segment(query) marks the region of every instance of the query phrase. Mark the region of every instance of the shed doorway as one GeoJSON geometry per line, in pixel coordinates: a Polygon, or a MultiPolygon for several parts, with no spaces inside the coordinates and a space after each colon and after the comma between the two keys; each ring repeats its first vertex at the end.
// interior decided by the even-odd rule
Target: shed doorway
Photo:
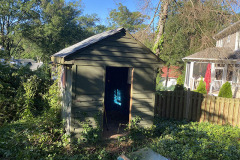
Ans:
{"type": "Polygon", "coordinates": [[[124,130],[129,122],[130,104],[130,96],[132,77],[132,70],[131,68],[123,67],[106,67],[105,88],[105,95],[104,104],[105,108],[104,112],[104,131],[105,137],[109,137],[108,138],[112,135],[120,134],[125,131],[124,130]]]}

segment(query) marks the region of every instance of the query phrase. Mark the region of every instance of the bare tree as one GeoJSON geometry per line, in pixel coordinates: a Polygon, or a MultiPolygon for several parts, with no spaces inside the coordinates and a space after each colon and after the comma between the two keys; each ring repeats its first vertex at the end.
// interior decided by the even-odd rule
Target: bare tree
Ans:
{"type": "Polygon", "coordinates": [[[157,56],[158,55],[160,54],[159,43],[160,39],[161,39],[164,32],[164,28],[167,18],[168,12],[168,8],[171,0],[162,0],[161,11],[160,13],[159,11],[159,19],[158,23],[157,32],[156,38],[154,44],[154,48],[156,48],[155,53],[156,51],[157,56]]]}

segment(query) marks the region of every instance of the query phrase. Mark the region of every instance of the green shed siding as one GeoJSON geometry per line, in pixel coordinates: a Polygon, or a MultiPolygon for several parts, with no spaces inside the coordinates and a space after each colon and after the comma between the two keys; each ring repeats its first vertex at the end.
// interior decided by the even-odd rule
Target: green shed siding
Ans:
{"type": "Polygon", "coordinates": [[[79,50],[75,50],[71,53],[64,57],[59,56],[52,59],[54,62],[58,62],[66,64],[73,64],[72,69],[72,96],[71,119],[71,124],[70,131],[72,135],[78,138],[82,130],[81,122],[89,119],[94,128],[98,124],[102,125],[104,104],[105,81],[106,67],[123,67],[134,68],[133,75],[132,98],[132,105],[130,109],[130,116],[132,119],[137,116],[139,116],[143,119],[140,124],[142,127],[148,127],[153,124],[155,96],[155,74],[154,70],[160,66],[161,61],[148,49],[132,37],[129,33],[123,30],[96,42],[93,38],[94,43],[87,45],[79,50]],[[100,113],[102,117],[97,120],[93,118],[100,113]]]}
{"type": "MultiPolygon", "coordinates": [[[[139,47],[139,44],[135,40],[130,38],[126,36],[121,37],[115,36],[108,39],[102,41],[76,55],[72,57],[77,65],[82,67],[82,69],[88,73],[88,76],[81,75],[81,72],[77,71],[77,79],[84,79],[89,81],[83,82],[81,83],[86,83],[82,88],[76,89],[77,96],[78,95],[89,93],[91,94],[98,93],[102,93],[102,86],[104,82],[99,80],[97,76],[102,77],[99,79],[102,79],[103,71],[106,66],[129,67],[134,67],[133,80],[133,92],[131,118],[134,118],[139,115],[142,119],[140,125],[144,127],[148,127],[153,124],[154,108],[154,95],[155,89],[154,84],[154,70],[159,63],[152,55],[147,53],[143,48],[139,47]],[[97,82],[93,82],[92,78],[99,81],[97,82]],[[93,90],[96,85],[99,89],[93,90]],[[86,88],[93,88],[89,91],[87,91],[86,88]],[[102,75],[98,75],[101,73],[102,75]]],[[[94,105],[102,105],[102,103],[94,101],[94,105]]],[[[91,102],[87,102],[83,103],[87,106],[91,106],[91,105],[86,104],[91,102]]],[[[104,97],[97,97],[103,101],[104,97]]],[[[90,107],[89,110],[94,108],[90,107]]]]}
{"type": "MultiPolygon", "coordinates": [[[[81,122],[86,121],[90,121],[90,123],[95,129],[96,125],[96,122],[94,118],[100,112],[102,112],[102,104],[103,100],[102,95],[104,91],[103,76],[103,70],[101,67],[87,66],[83,66],[77,65],[74,67],[75,71],[75,83],[73,92],[75,92],[74,95],[75,95],[73,101],[71,119],[72,124],[71,125],[72,131],[75,137],[79,138],[82,126],[81,128],[81,122]]],[[[100,123],[102,122],[97,122],[100,123]]]]}
{"type": "Polygon", "coordinates": [[[134,68],[133,88],[132,102],[132,106],[131,117],[132,119],[138,116],[143,119],[142,120],[140,124],[140,125],[144,127],[148,127],[153,124],[154,108],[154,93],[155,89],[154,84],[154,68],[134,68]]]}

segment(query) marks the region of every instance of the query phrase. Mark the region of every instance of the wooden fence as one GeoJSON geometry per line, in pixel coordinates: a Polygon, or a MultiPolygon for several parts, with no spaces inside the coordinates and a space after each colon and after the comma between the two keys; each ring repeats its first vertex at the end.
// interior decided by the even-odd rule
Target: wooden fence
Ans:
{"type": "Polygon", "coordinates": [[[172,119],[182,120],[184,119],[192,121],[205,122],[210,122],[223,125],[224,124],[229,124],[240,127],[240,99],[226,98],[217,97],[208,95],[205,95],[187,90],[189,91],[179,91],[175,92],[171,91],[163,91],[156,94],[156,99],[155,114],[163,118],[172,119]]]}

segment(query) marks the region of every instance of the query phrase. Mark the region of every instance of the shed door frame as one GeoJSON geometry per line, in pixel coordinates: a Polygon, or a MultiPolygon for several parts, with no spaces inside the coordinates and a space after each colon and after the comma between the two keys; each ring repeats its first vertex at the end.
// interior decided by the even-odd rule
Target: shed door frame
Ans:
{"type": "Polygon", "coordinates": [[[107,71],[107,67],[115,67],[124,68],[128,68],[129,70],[128,74],[131,74],[131,78],[130,82],[131,80],[130,89],[129,105],[129,124],[131,124],[131,119],[132,115],[131,113],[132,107],[132,103],[133,87],[133,77],[134,69],[133,67],[117,66],[106,66],[104,72],[104,91],[103,96],[104,94],[103,101],[104,99],[103,106],[103,121],[105,121],[106,111],[105,100],[106,92],[105,94],[106,90],[106,83],[107,77],[106,79],[107,71]]]}

